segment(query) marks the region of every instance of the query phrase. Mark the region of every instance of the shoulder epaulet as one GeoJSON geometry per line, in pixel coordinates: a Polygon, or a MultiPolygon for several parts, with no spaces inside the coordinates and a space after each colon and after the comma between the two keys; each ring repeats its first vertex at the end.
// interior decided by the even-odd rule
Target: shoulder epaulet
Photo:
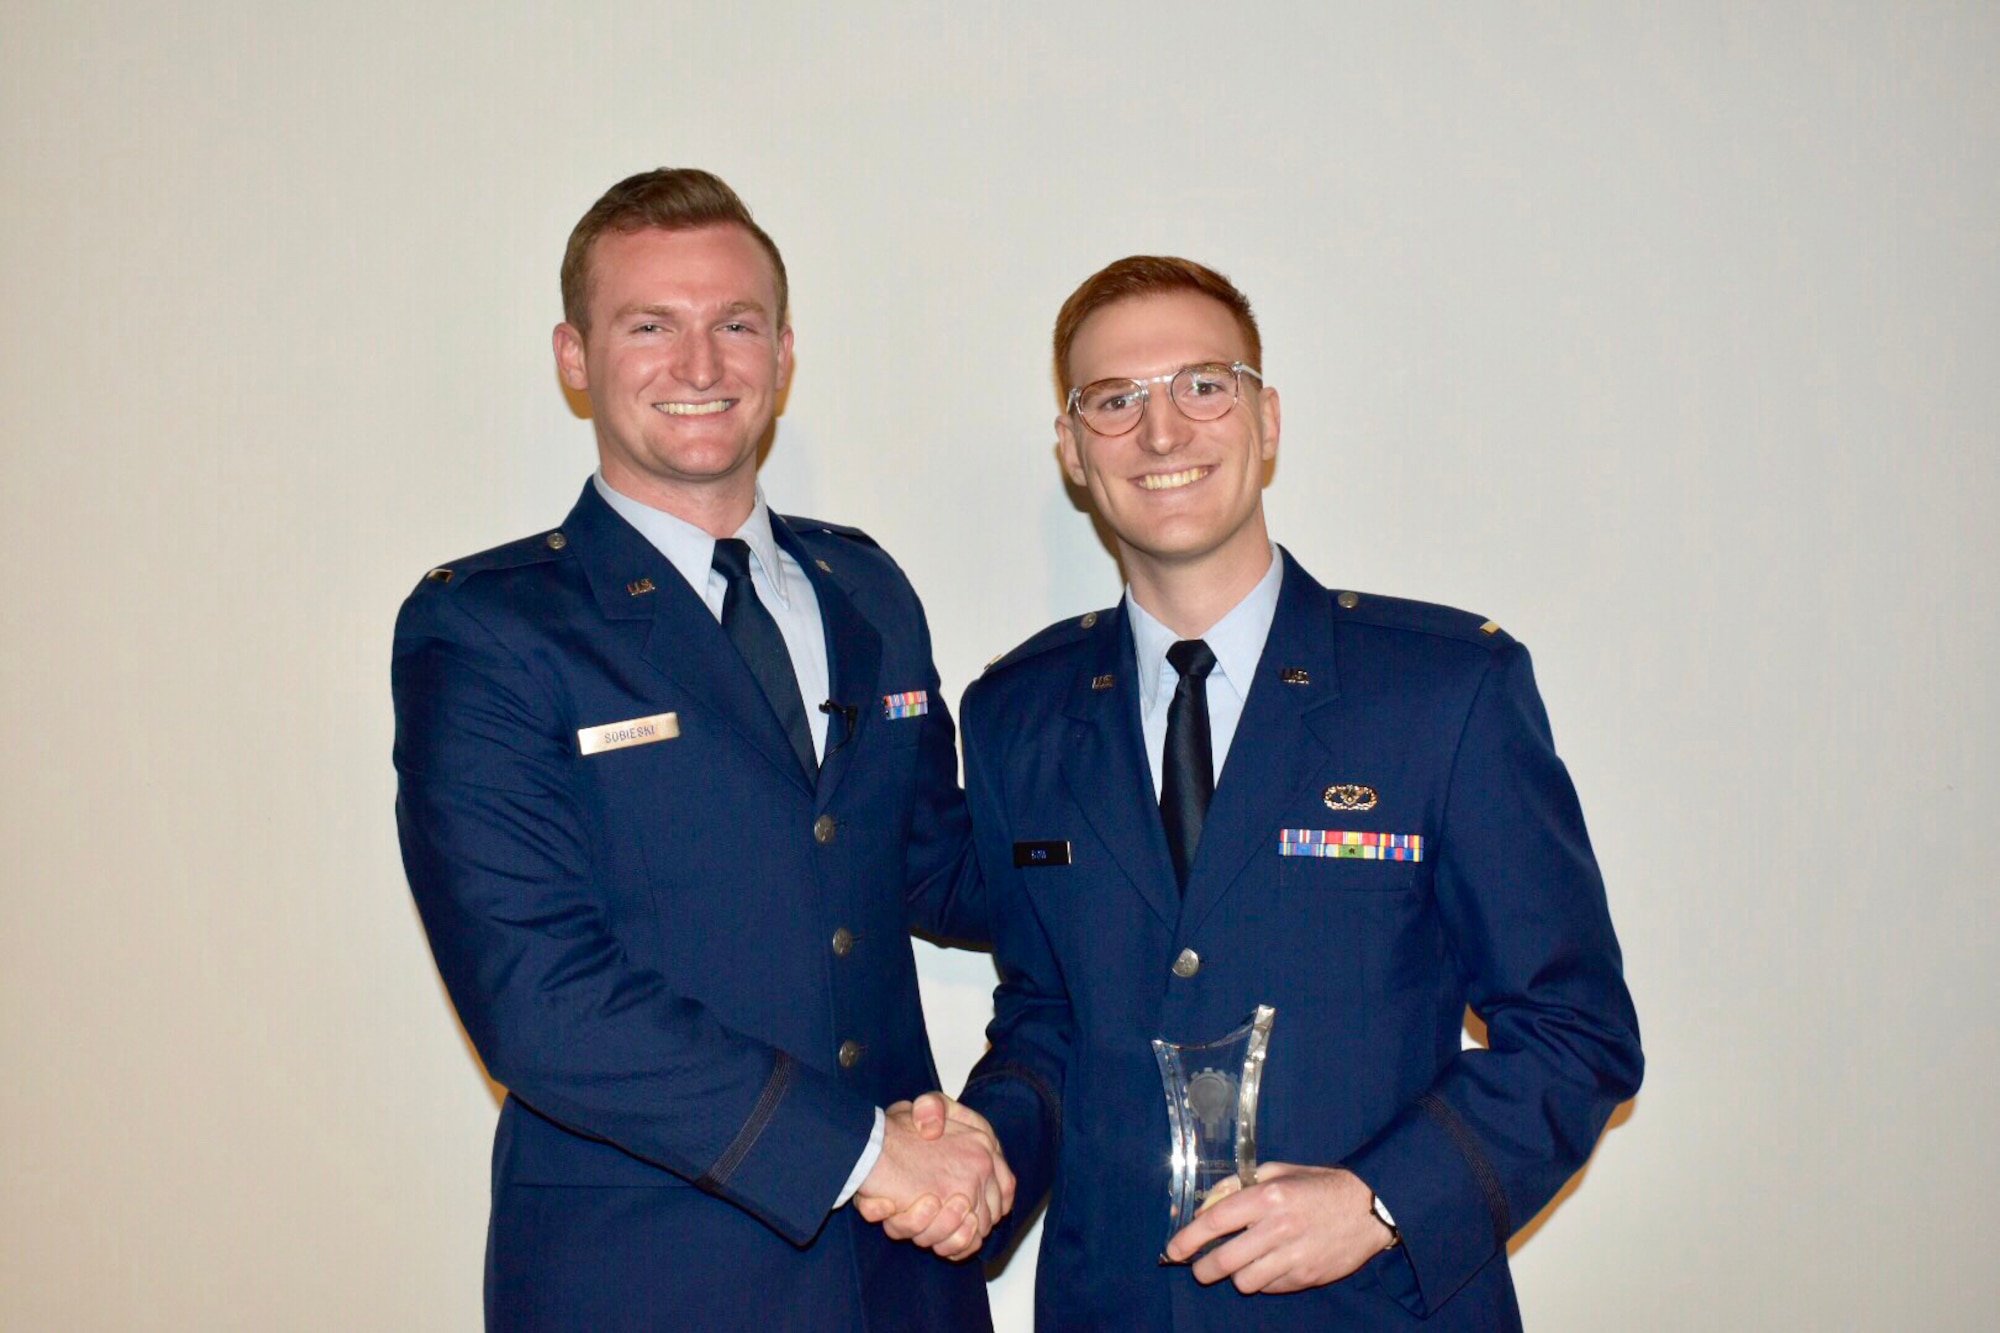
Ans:
{"type": "Polygon", "coordinates": [[[517,567],[567,558],[568,536],[558,529],[507,543],[430,570],[419,585],[420,590],[448,588],[462,584],[465,579],[480,572],[517,567]]]}
{"type": "Polygon", "coordinates": [[[1019,662],[1085,638],[1101,626],[1109,626],[1111,611],[1091,611],[1080,616],[1072,616],[1048,626],[1013,649],[994,658],[988,662],[981,674],[990,674],[1019,662]]]}
{"type": "Polygon", "coordinates": [[[822,533],[838,536],[854,542],[879,549],[879,544],[865,532],[854,527],[801,516],[782,515],[784,522],[792,528],[794,532],[803,535],[822,533]]]}
{"type": "Polygon", "coordinates": [[[1495,647],[1513,643],[1513,638],[1497,622],[1477,614],[1442,605],[1408,599],[1340,590],[1334,597],[1337,620],[1398,629],[1495,647]]]}

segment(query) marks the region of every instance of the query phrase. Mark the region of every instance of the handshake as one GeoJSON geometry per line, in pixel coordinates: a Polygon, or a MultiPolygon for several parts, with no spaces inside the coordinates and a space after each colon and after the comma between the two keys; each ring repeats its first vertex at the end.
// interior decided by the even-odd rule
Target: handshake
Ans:
{"type": "Polygon", "coordinates": [[[983,1117],[938,1091],[886,1107],[883,1151],[851,1201],[861,1217],[880,1226],[892,1239],[909,1241],[954,1262],[976,1254],[986,1236],[1014,1205],[1015,1182],[993,1130],[983,1117]]]}

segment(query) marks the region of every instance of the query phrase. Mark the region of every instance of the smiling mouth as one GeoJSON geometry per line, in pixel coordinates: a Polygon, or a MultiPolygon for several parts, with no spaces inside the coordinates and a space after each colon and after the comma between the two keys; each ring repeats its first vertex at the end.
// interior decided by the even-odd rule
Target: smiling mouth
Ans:
{"type": "Polygon", "coordinates": [[[1212,466],[1198,466],[1167,474],[1149,474],[1138,478],[1137,483],[1141,488],[1151,491],[1162,491],[1183,488],[1201,480],[1215,470],[1212,466]]]}
{"type": "Polygon", "coordinates": [[[731,399],[720,399],[700,403],[666,402],[653,404],[659,411],[672,416],[701,416],[712,415],[727,411],[734,406],[737,400],[731,399]]]}

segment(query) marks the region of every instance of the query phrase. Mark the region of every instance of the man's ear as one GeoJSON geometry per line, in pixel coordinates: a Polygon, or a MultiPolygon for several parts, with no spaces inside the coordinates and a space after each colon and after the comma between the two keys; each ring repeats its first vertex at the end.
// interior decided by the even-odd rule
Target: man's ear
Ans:
{"type": "Polygon", "coordinates": [[[1081,442],[1071,415],[1065,412],[1058,415],[1055,421],[1058,452],[1065,475],[1077,487],[1087,486],[1087,477],[1081,454],[1081,442]]]}
{"type": "Polygon", "coordinates": [[[1265,387],[1260,390],[1259,410],[1262,418],[1263,434],[1261,457],[1268,462],[1276,457],[1281,430],[1281,412],[1278,391],[1271,387],[1265,387]]]}
{"type": "Polygon", "coordinates": [[[561,378],[566,387],[575,392],[587,393],[590,388],[585,354],[584,334],[569,322],[563,322],[555,327],[552,337],[553,348],[561,378]]]}

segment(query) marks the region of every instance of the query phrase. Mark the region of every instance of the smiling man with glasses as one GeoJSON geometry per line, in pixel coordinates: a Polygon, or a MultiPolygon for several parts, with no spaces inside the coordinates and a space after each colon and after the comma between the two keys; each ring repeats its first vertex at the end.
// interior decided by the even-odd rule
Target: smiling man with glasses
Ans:
{"type": "MultiPolygon", "coordinates": [[[[1064,304],[1054,335],[1064,407],[1055,424],[1063,468],[1113,534],[1128,585],[1120,605],[1054,625],[995,663],[964,697],[967,782],[1002,974],[988,1052],[961,1099],[990,1120],[1018,1177],[1022,1208],[1051,1194],[1036,1287],[1040,1329],[1506,1329],[1520,1326],[1504,1247],[1583,1162],[1615,1106],[1638,1088],[1643,1058],[1607,904],[1571,783],[1555,752],[1525,649],[1490,620],[1442,607],[1323,587],[1268,537],[1261,497],[1279,444],[1280,412],[1248,301],[1219,273],[1183,259],[1134,256],[1093,275],[1064,304]],[[1170,1118],[1152,1042],[1198,1043],[1226,1034],[1261,1004],[1277,1011],[1261,1083],[1255,1184],[1220,1186],[1169,1241],[1170,1118]],[[1484,1018],[1490,1049],[1460,1051],[1467,1006],[1484,1018]]],[[[991,1255],[1011,1240],[1011,1219],[988,1240],[991,1255]]]]}

